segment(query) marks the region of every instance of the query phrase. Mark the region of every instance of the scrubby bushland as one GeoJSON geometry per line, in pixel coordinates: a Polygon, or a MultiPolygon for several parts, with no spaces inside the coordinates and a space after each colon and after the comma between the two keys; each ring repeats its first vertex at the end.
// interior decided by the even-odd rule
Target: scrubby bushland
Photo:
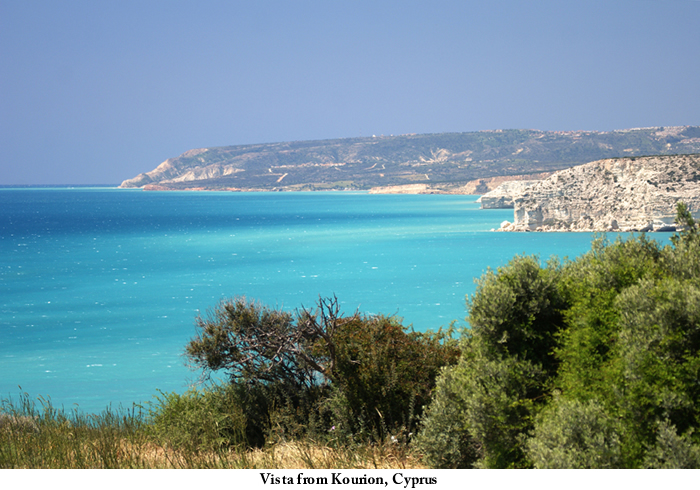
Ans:
{"type": "Polygon", "coordinates": [[[439,379],[433,401],[422,419],[422,430],[416,443],[430,465],[441,467],[698,467],[700,450],[700,272],[700,230],[686,207],[680,204],[677,219],[681,229],[665,247],[643,235],[609,243],[603,238],[594,239],[591,251],[572,261],[552,261],[542,267],[536,257],[517,257],[500,270],[487,272],[478,282],[476,293],[468,301],[471,330],[462,343],[462,356],[456,365],[446,369],[439,379]]]}
{"type": "MultiPolygon", "coordinates": [[[[197,335],[186,345],[186,355],[193,367],[202,369],[206,376],[221,370],[229,377],[229,387],[225,388],[229,408],[208,416],[237,421],[237,437],[245,433],[244,443],[257,446],[268,440],[287,440],[301,437],[330,438],[337,440],[380,440],[386,437],[409,436],[415,429],[424,405],[429,402],[436,378],[442,367],[455,363],[460,352],[452,338],[452,329],[435,333],[418,333],[403,327],[397,318],[380,315],[341,315],[337,298],[321,298],[314,309],[302,308],[294,314],[268,308],[242,297],[220,302],[217,307],[197,319],[197,335]],[[234,411],[227,419],[226,410],[234,411]]],[[[169,406],[178,403],[199,403],[191,393],[188,399],[173,395],[159,408],[165,421],[169,406]]],[[[219,400],[221,393],[211,400],[219,400]]]]}

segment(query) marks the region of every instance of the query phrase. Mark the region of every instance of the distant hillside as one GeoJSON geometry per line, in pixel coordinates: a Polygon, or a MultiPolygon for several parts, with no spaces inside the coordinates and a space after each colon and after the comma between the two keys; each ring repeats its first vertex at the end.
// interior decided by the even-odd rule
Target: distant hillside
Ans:
{"type": "Polygon", "coordinates": [[[579,131],[553,132],[533,130],[501,130],[460,133],[388,136],[248,145],[196,149],[166,160],[155,169],[123,182],[121,187],[143,187],[147,189],[173,189],[304,190],[354,189],[411,184],[427,184],[437,189],[456,188],[476,179],[554,171],[600,159],[631,156],[699,153],[700,149],[700,127],[658,127],[604,132],[579,131]]]}

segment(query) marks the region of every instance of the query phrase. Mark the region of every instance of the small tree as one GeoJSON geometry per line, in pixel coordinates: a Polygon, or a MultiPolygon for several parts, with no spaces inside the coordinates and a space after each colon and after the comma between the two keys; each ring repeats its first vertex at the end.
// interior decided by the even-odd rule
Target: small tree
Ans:
{"type": "Polygon", "coordinates": [[[694,219],[691,212],[689,207],[682,201],[677,203],[676,208],[676,213],[675,223],[684,231],[688,233],[693,234],[697,233],[698,229],[697,224],[694,219]]]}
{"type": "Polygon", "coordinates": [[[337,298],[319,299],[317,311],[302,309],[296,321],[292,314],[267,307],[243,297],[236,297],[222,302],[204,317],[198,316],[196,320],[197,335],[186,345],[185,354],[195,368],[201,368],[206,376],[215,371],[224,370],[232,380],[253,383],[278,383],[298,389],[317,386],[328,382],[335,364],[336,349],[332,338],[339,325],[356,317],[340,318],[337,298]]]}

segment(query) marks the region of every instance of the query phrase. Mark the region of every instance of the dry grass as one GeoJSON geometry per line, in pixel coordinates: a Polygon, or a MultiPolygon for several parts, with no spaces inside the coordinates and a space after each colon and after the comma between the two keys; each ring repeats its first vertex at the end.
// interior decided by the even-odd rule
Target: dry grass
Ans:
{"type": "Polygon", "coordinates": [[[424,468],[418,457],[407,450],[405,446],[391,445],[384,444],[380,445],[357,446],[350,448],[331,448],[327,446],[311,444],[303,442],[292,442],[273,446],[269,448],[249,451],[244,456],[249,468],[308,469],[387,469],[424,468]]]}
{"type": "Polygon", "coordinates": [[[135,461],[134,454],[138,454],[139,467],[148,468],[206,468],[275,469],[418,469],[425,468],[419,457],[403,447],[383,445],[361,446],[350,448],[333,448],[323,445],[304,442],[294,442],[277,444],[263,449],[236,450],[232,449],[214,452],[190,453],[164,447],[150,442],[138,447],[132,447],[123,453],[131,453],[130,459],[135,461]]]}
{"type": "Polygon", "coordinates": [[[196,469],[201,468],[279,469],[390,469],[423,468],[418,455],[411,451],[409,445],[392,439],[384,443],[365,443],[351,442],[341,445],[336,439],[323,444],[311,439],[283,441],[258,449],[212,444],[198,444],[196,440],[171,431],[158,431],[140,411],[106,411],[101,414],[89,414],[67,413],[54,409],[49,402],[44,402],[38,408],[26,395],[15,404],[5,399],[0,405],[0,468],[58,469],[63,468],[119,469],[140,468],[196,469]]]}
{"type": "Polygon", "coordinates": [[[261,449],[228,449],[202,451],[174,448],[151,439],[148,435],[137,432],[128,434],[106,434],[98,429],[88,431],[66,425],[62,427],[43,427],[40,423],[37,429],[28,431],[0,430],[0,468],[20,468],[41,469],[80,468],[103,469],[109,468],[184,469],[219,468],[262,469],[409,469],[424,468],[419,457],[402,444],[372,444],[335,447],[304,441],[280,443],[261,449]]]}

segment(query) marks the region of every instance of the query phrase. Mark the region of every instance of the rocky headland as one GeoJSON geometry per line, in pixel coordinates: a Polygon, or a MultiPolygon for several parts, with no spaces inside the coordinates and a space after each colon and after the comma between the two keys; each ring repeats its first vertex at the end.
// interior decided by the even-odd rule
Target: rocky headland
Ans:
{"type": "Polygon", "coordinates": [[[695,217],[700,217],[700,154],[619,158],[600,160],[556,172],[548,178],[524,187],[512,195],[514,210],[514,222],[503,222],[499,231],[675,231],[676,204],[680,201],[686,202],[695,217]]]}

